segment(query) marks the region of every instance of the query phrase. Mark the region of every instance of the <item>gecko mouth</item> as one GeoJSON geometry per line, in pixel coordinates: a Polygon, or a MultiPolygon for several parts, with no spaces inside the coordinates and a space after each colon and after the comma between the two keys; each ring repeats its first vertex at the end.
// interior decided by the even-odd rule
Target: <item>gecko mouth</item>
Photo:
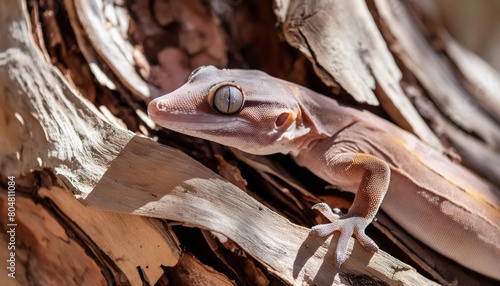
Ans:
{"type": "Polygon", "coordinates": [[[249,124],[247,120],[240,118],[224,118],[213,116],[207,117],[207,115],[203,115],[203,120],[200,115],[190,114],[178,114],[170,116],[154,116],[150,114],[150,117],[158,124],[166,128],[174,130],[217,130],[230,128],[249,124]]]}
{"type": "Polygon", "coordinates": [[[166,128],[178,131],[192,130],[196,131],[209,130],[215,130],[226,129],[250,124],[250,122],[244,118],[227,116],[215,115],[203,113],[178,110],[167,108],[161,103],[154,100],[149,104],[148,111],[149,116],[158,124],[166,128]]]}

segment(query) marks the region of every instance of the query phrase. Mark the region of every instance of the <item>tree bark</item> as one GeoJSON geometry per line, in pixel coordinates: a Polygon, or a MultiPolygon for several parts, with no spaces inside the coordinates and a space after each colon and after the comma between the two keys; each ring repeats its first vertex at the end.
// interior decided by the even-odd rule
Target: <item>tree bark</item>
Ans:
{"type": "Polygon", "coordinates": [[[3,187],[0,191],[0,222],[7,236],[0,241],[3,262],[14,252],[14,268],[1,267],[0,274],[11,285],[139,285],[143,284],[234,285],[302,284],[319,285],[383,284],[430,285],[438,283],[487,284],[493,281],[449,261],[410,237],[381,212],[369,231],[383,250],[371,255],[351,238],[350,257],[339,270],[332,261],[337,237],[323,239],[309,235],[309,227],[320,221],[309,207],[320,200],[347,209],[353,198],[335,190],[319,191],[325,184],[283,156],[259,157],[157,128],[145,114],[146,104],[153,98],[180,86],[194,67],[211,64],[221,67],[259,68],[284,79],[291,80],[386,117],[417,136],[434,148],[451,154],[454,147],[469,168],[494,181],[500,179],[500,136],[495,89],[479,87],[487,85],[469,69],[476,69],[500,83],[499,75],[461,48],[440,28],[439,21],[423,13],[416,4],[387,1],[274,1],[274,8],[265,1],[244,2],[200,1],[133,1],[124,5],[103,1],[0,1],[0,171],[3,187]]]}

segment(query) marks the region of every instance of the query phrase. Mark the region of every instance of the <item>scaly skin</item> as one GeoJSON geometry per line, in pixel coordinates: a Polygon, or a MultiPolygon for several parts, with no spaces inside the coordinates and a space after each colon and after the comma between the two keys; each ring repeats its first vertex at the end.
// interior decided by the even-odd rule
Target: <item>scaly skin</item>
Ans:
{"type": "Polygon", "coordinates": [[[363,247],[370,251],[377,251],[378,247],[364,232],[367,225],[371,223],[380,207],[411,234],[442,254],[473,270],[500,280],[500,196],[499,191],[423,143],[411,134],[370,113],[339,105],[336,101],[294,84],[274,78],[262,72],[247,70],[221,70],[208,66],[193,71],[187,83],[177,90],[152,101],[148,108],[149,115],[157,124],[176,131],[231,146],[252,154],[263,155],[275,153],[291,154],[299,165],[305,166],[318,176],[341,189],[356,193],[354,201],[347,214],[336,214],[324,203],[315,205],[332,223],[314,226],[312,231],[319,235],[326,236],[337,230],[341,232],[336,251],[336,259],[339,266],[345,261],[349,237],[354,235],[363,247]]]}

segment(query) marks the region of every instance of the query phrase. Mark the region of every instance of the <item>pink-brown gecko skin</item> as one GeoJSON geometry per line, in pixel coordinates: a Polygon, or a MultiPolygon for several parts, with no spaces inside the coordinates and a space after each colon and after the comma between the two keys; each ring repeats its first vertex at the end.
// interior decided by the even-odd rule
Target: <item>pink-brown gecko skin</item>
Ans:
{"type": "Polygon", "coordinates": [[[500,280],[500,195],[498,190],[446,157],[420,141],[413,135],[370,113],[343,106],[337,102],[303,87],[270,76],[260,71],[248,70],[222,70],[209,66],[196,69],[190,76],[187,83],[177,90],[152,101],[148,108],[149,115],[157,124],[176,131],[216,142],[258,155],[277,153],[290,154],[299,165],[306,167],[318,176],[340,189],[356,193],[354,201],[347,214],[336,214],[324,203],[315,205],[332,223],[312,227],[312,232],[325,236],[337,230],[341,232],[336,251],[336,258],[339,266],[345,261],[349,237],[354,235],[363,247],[370,251],[377,251],[378,247],[364,232],[367,225],[371,223],[380,207],[409,233],[443,255],[473,270],[500,280]]]}

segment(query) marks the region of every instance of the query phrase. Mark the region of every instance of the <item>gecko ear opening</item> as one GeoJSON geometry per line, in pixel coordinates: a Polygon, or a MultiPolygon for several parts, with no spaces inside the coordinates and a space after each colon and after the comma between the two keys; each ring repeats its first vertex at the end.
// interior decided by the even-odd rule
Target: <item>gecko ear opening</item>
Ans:
{"type": "Polygon", "coordinates": [[[290,115],[290,114],[286,112],[281,114],[277,117],[277,118],[275,122],[276,127],[280,127],[281,126],[286,122],[290,115]]]}

